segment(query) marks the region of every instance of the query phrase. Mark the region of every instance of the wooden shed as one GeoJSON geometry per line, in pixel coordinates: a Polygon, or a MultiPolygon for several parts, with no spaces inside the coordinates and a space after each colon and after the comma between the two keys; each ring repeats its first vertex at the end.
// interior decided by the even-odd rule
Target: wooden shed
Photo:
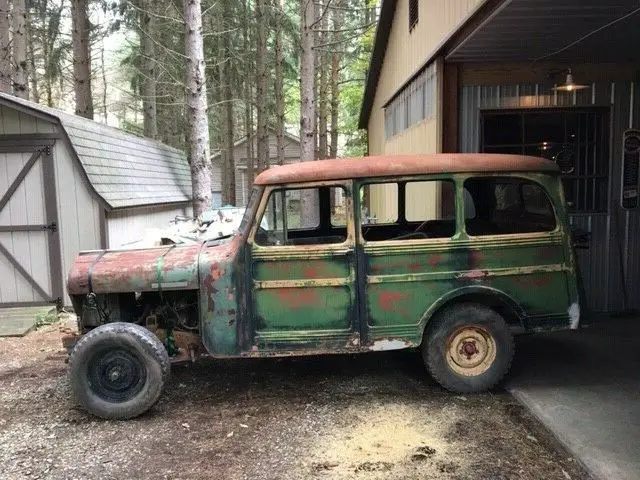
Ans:
{"type": "MultiPolygon", "coordinates": [[[[234,144],[233,153],[236,165],[236,174],[235,178],[236,190],[236,206],[245,206],[250,193],[247,189],[247,179],[246,175],[247,165],[247,149],[248,141],[246,137],[241,139],[234,144]]],[[[212,157],[212,186],[213,206],[219,208],[221,200],[221,152],[216,152],[212,157]]],[[[286,132],[284,136],[285,156],[285,163],[295,163],[300,161],[300,142],[299,138],[286,132]]],[[[277,135],[275,130],[271,128],[267,128],[270,165],[277,164],[277,135]]],[[[252,145],[251,151],[255,157],[257,150],[257,135],[254,133],[250,138],[252,145]]],[[[256,157],[253,158],[254,166],[257,162],[256,157]]]]}
{"type": "Polygon", "coordinates": [[[190,168],[183,152],[157,142],[135,136],[102,124],[0,93],[0,279],[0,306],[44,305],[50,303],[70,304],[66,291],[66,275],[77,253],[82,250],[120,248],[139,237],[146,228],[165,226],[178,215],[190,214],[191,192],[190,168]]]}

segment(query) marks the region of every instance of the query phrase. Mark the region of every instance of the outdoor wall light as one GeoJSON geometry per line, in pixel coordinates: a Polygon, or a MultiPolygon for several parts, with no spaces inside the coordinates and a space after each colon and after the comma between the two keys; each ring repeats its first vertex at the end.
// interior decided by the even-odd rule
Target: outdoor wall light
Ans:
{"type": "Polygon", "coordinates": [[[569,67],[565,82],[565,83],[558,86],[553,87],[552,90],[557,91],[571,92],[588,88],[590,87],[588,85],[576,84],[574,81],[572,73],[569,67]]]}

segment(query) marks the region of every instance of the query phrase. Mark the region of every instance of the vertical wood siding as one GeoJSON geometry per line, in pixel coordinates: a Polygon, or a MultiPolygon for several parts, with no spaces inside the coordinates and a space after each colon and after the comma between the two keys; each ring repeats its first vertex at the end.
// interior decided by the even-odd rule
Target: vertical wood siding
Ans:
{"type": "MultiPolygon", "coordinates": [[[[45,203],[44,197],[43,158],[41,157],[31,169],[0,214],[0,225],[46,224],[45,203]]],[[[51,276],[49,262],[48,232],[30,231],[28,232],[0,232],[0,242],[39,285],[47,292],[51,292],[51,276]]],[[[1,253],[0,256],[0,303],[25,302],[39,302],[46,301],[27,281],[1,253]]],[[[31,153],[0,153],[0,196],[4,193],[30,158],[31,153]]]]}
{"type": "Polygon", "coordinates": [[[107,213],[108,248],[126,248],[127,244],[142,239],[146,230],[158,228],[165,229],[171,226],[169,222],[177,216],[192,215],[191,207],[181,206],[178,207],[169,205],[167,206],[145,207],[120,211],[114,211],[107,213]]]}
{"type": "Polygon", "coordinates": [[[589,310],[600,312],[620,311],[624,308],[640,308],[640,216],[640,210],[624,211],[619,204],[621,184],[622,152],[622,136],[625,129],[640,127],[640,100],[638,96],[640,84],[626,81],[594,83],[590,89],[570,94],[552,93],[548,87],[538,84],[500,85],[469,85],[461,87],[459,109],[459,151],[464,152],[478,152],[480,147],[480,109],[544,107],[597,106],[609,106],[611,114],[611,141],[609,171],[609,206],[607,214],[577,214],[571,216],[571,223],[591,233],[590,250],[578,250],[578,256],[584,280],[589,310]],[[623,284],[629,295],[629,303],[624,305],[623,284]]]}
{"type": "Polygon", "coordinates": [[[383,107],[403,84],[420,69],[423,65],[436,51],[444,39],[449,37],[485,0],[419,0],[418,24],[409,32],[409,0],[398,0],[392,27],[390,32],[385,56],[377,86],[371,114],[368,125],[369,147],[369,155],[379,155],[385,151],[384,113],[383,107]]]}
{"type": "MultiPolygon", "coordinates": [[[[42,156],[33,166],[0,214],[0,225],[46,224],[45,198],[44,192],[45,182],[42,156]]],[[[0,242],[14,257],[29,274],[45,291],[50,292],[53,279],[50,270],[48,232],[28,231],[30,232],[0,232],[0,242]]],[[[25,302],[40,302],[44,300],[4,256],[0,254],[0,303],[25,302]]],[[[0,134],[20,134],[51,133],[55,128],[52,124],[15,110],[0,106],[0,134]]],[[[30,158],[32,153],[0,153],[0,196],[4,193],[30,158]]]]}
{"type": "MultiPolygon", "coordinates": [[[[432,153],[438,151],[438,121],[434,119],[421,122],[396,135],[384,143],[384,150],[380,153],[385,155],[420,153],[432,153]]],[[[397,201],[397,192],[394,187],[383,185],[371,189],[369,193],[371,214],[375,214],[379,218],[396,218],[398,206],[397,201]]],[[[433,218],[429,205],[435,205],[436,191],[428,193],[433,195],[433,202],[426,200],[419,204],[407,204],[406,213],[412,218],[433,218]]],[[[425,191],[425,198],[429,195],[425,191]]]]}
{"type": "MultiPolygon", "coordinates": [[[[38,282],[48,290],[52,281],[64,285],[64,303],[70,304],[66,291],[66,276],[79,250],[100,248],[100,204],[91,193],[78,164],[74,159],[66,141],[58,140],[53,149],[52,156],[54,167],[58,217],[58,233],[60,237],[62,272],[61,278],[52,277],[49,267],[47,233],[3,233],[1,240],[38,282]],[[12,243],[8,242],[7,236],[12,236],[12,243]]],[[[33,224],[40,221],[37,216],[41,216],[44,224],[44,209],[35,208],[40,201],[44,202],[44,189],[52,179],[44,178],[40,159],[29,174],[6,210],[10,218],[0,220],[1,224],[20,224],[23,217],[33,224]],[[25,202],[24,208],[20,208],[15,202],[25,202]]],[[[5,106],[0,106],[0,134],[20,134],[55,133],[58,127],[50,122],[5,106]]],[[[0,170],[0,188],[5,187],[6,181],[10,183],[12,174],[10,170],[19,167],[6,159],[10,156],[20,155],[20,162],[25,162],[25,154],[1,154],[0,161],[4,160],[0,170]]],[[[16,301],[37,301],[37,294],[30,292],[23,280],[16,280],[15,292],[18,296],[16,301]]],[[[3,282],[3,287],[10,288],[10,282],[3,282]]],[[[4,277],[5,272],[0,268],[0,274],[4,277]]],[[[12,293],[5,289],[8,295],[12,293]]],[[[6,302],[4,297],[0,301],[6,302]]]]}
{"type": "Polygon", "coordinates": [[[62,269],[65,297],[65,305],[70,303],[66,291],[66,276],[75,258],[80,251],[98,249],[102,247],[101,243],[100,224],[101,205],[90,191],[86,180],[66,141],[58,140],[53,150],[53,157],[55,168],[55,176],[61,251],[62,269]]]}

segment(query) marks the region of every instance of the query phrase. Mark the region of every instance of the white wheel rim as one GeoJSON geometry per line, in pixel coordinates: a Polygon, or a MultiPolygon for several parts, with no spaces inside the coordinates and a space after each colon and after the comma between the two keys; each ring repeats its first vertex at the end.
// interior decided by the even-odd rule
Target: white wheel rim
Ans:
{"type": "Polygon", "coordinates": [[[483,374],[491,367],[495,360],[496,356],[496,346],[495,341],[491,335],[485,329],[475,326],[468,326],[460,329],[455,332],[449,337],[446,354],[449,367],[457,373],[464,376],[477,376],[483,374]]]}

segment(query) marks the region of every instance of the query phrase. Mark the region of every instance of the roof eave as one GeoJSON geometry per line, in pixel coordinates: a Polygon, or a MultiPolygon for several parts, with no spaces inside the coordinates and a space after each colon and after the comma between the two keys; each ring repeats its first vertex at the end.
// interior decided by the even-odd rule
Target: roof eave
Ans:
{"type": "Polygon", "coordinates": [[[397,0],[383,0],[382,3],[374,42],[374,46],[370,60],[367,75],[366,83],[358,121],[358,127],[362,129],[367,128],[369,119],[373,104],[376,88],[385,54],[397,4],[397,0]]]}
{"type": "MultiPolygon", "coordinates": [[[[384,59],[389,36],[393,22],[397,0],[383,0],[376,37],[370,63],[358,124],[359,128],[366,129],[371,115],[378,82],[384,59]],[[392,4],[391,11],[386,13],[383,8],[388,4],[392,4]],[[384,32],[384,36],[378,35],[384,32]]],[[[475,9],[455,30],[450,33],[421,66],[392,96],[389,100],[397,95],[399,91],[415,77],[434,60],[456,46],[475,31],[478,23],[484,20],[504,4],[512,0],[483,0],[475,9]]]]}
{"type": "Polygon", "coordinates": [[[192,203],[192,200],[175,200],[177,201],[164,202],[150,203],[136,204],[116,206],[111,206],[110,211],[122,211],[135,209],[142,208],[156,207],[169,206],[188,205],[192,203]]]}

